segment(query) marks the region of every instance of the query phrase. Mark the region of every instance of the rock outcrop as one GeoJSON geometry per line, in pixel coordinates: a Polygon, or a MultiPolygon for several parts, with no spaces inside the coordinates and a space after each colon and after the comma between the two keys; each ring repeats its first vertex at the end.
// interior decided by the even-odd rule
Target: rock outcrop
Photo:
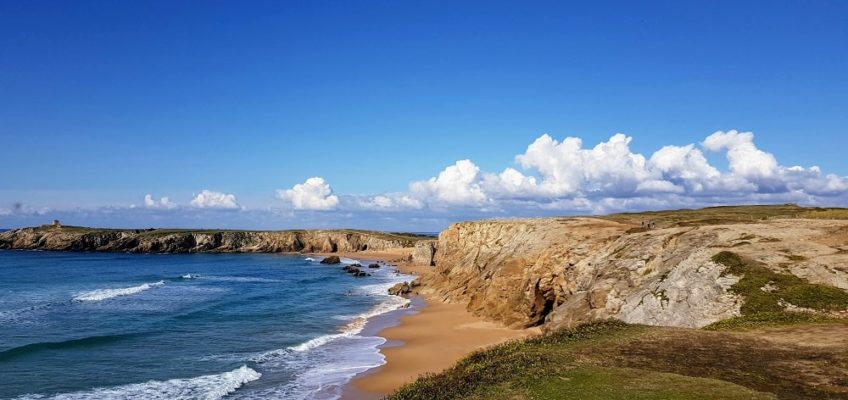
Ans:
{"type": "Polygon", "coordinates": [[[406,282],[398,283],[394,285],[388,289],[388,294],[392,295],[401,296],[411,293],[413,289],[419,287],[420,283],[416,280],[410,282],[406,282]]]}
{"type": "Polygon", "coordinates": [[[435,266],[435,256],[437,249],[437,240],[422,240],[417,242],[416,243],[412,255],[412,263],[418,265],[435,266]]]}
{"type": "Polygon", "coordinates": [[[614,318],[633,323],[689,327],[699,327],[740,314],[741,298],[728,290],[740,278],[722,274],[724,267],[709,260],[715,254],[728,248],[751,259],[817,283],[848,289],[848,220],[820,220],[780,219],[728,224],[668,225],[648,230],[632,224],[597,218],[545,218],[501,221],[464,222],[452,225],[439,235],[434,272],[427,286],[447,301],[466,304],[470,311],[516,328],[542,325],[546,329],[569,327],[585,322],[614,318]]]}
{"type": "Polygon", "coordinates": [[[403,247],[413,247],[418,240],[416,236],[407,236],[377,232],[347,230],[242,231],[140,230],[115,230],[44,226],[36,228],[24,228],[0,233],[0,249],[31,249],[65,251],[93,251],[151,253],[243,252],[321,252],[325,253],[373,250],[377,251],[403,247]]]}

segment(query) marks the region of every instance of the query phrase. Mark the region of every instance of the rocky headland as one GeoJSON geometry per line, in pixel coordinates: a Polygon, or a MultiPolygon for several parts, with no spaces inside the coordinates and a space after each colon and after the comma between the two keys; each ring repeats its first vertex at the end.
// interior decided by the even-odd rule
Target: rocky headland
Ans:
{"type": "MultiPolygon", "coordinates": [[[[393,400],[495,399],[848,399],[848,234],[848,209],[813,209],[786,205],[730,207],[614,215],[588,218],[547,218],[455,223],[439,235],[432,260],[426,260],[426,247],[419,245],[419,258],[436,266],[421,276],[417,291],[444,304],[461,307],[486,320],[503,323],[522,333],[541,328],[543,335],[486,348],[484,342],[465,358],[444,364],[440,373],[422,376],[386,397],[393,400]]],[[[412,315],[404,322],[410,331],[394,333],[393,340],[415,340],[432,322],[412,315]]],[[[397,370],[364,378],[361,387],[380,387],[375,383],[401,374],[397,370]]],[[[448,346],[437,334],[422,345],[430,354],[448,346]]],[[[413,352],[392,349],[385,351],[390,365],[413,352]]],[[[479,323],[463,322],[451,333],[459,336],[479,323]]],[[[402,293],[412,288],[400,286],[395,290],[402,293]]]]}
{"type": "Polygon", "coordinates": [[[307,253],[325,253],[375,251],[400,248],[412,248],[420,240],[428,238],[409,234],[353,230],[304,230],[270,231],[204,230],[147,229],[143,230],[100,229],[66,226],[47,225],[39,227],[17,229],[0,233],[0,249],[50,250],[55,251],[85,251],[151,253],[190,253],[207,252],[236,253],[241,252],[264,253],[296,252],[307,253]]]}
{"type": "MultiPolygon", "coordinates": [[[[684,327],[702,327],[721,320],[741,315],[746,294],[733,289],[742,277],[713,258],[721,252],[732,252],[780,276],[791,276],[809,284],[848,290],[848,220],[801,218],[808,209],[792,206],[766,206],[762,207],[733,207],[661,213],[625,214],[599,218],[549,218],[455,223],[440,234],[435,254],[435,271],[428,279],[428,288],[445,301],[463,303],[472,312],[517,328],[542,325],[547,331],[599,320],[616,319],[629,323],[684,327]]],[[[834,307],[815,311],[833,314],[845,311],[834,307]]],[[[784,299],[784,308],[800,307],[784,299]]]]}

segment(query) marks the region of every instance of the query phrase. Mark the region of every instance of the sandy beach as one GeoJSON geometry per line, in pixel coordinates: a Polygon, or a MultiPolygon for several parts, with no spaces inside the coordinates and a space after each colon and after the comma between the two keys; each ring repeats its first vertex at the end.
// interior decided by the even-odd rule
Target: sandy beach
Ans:
{"type": "MultiPolygon", "coordinates": [[[[356,377],[346,388],[343,400],[379,399],[422,374],[439,372],[449,367],[475,350],[540,333],[537,329],[513,330],[493,322],[486,321],[467,312],[464,305],[445,303],[429,295],[424,287],[416,300],[417,308],[412,314],[401,317],[399,325],[381,330],[378,335],[387,339],[387,343],[380,348],[386,359],[386,364],[356,377]]],[[[338,254],[351,258],[388,261],[397,266],[401,272],[421,277],[431,273],[433,267],[412,265],[398,260],[409,254],[403,251],[391,252],[338,254]]]]}

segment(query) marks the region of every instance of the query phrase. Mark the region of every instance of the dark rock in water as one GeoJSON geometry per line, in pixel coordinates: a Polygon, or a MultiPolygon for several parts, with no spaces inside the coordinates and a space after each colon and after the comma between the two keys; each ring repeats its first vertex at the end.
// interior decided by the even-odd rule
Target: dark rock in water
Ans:
{"type": "Polygon", "coordinates": [[[403,296],[402,295],[410,293],[412,288],[408,282],[404,282],[396,284],[388,289],[388,293],[391,295],[403,296]]]}
{"type": "Polygon", "coordinates": [[[361,277],[371,276],[371,275],[360,270],[356,270],[356,272],[352,275],[358,278],[361,277]]]}
{"type": "Polygon", "coordinates": [[[353,263],[355,264],[351,264],[350,267],[357,268],[362,268],[362,265],[358,263],[353,263]]]}
{"type": "Polygon", "coordinates": [[[337,256],[329,256],[320,261],[321,264],[340,264],[341,262],[340,258],[337,256]]]}
{"type": "MultiPolygon", "coordinates": [[[[342,268],[342,270],[354,276],[355,277],[360,277],[371,276],[371,275],[354,266],[355,265],[347,265],[342,268]]],[[[359,264],[354,264],[357,265],[359,264]]]]}
{"type": "Polygon", "coordinates": [[[373,264],[368,265],[368,269],[369,268],[373,269],[380,268],[380,265],[376,263],[371,263],[373,264]]]}

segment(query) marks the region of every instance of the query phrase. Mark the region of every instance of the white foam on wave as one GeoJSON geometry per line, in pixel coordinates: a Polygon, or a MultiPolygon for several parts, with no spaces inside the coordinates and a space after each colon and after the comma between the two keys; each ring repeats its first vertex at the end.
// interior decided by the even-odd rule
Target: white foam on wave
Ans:
{"type": "Polygon", "coordinates": [[[243,366],[234,370],[218,374],[208,375],[185,379],[173,379],[165,381],[151,381],[106,388],[98,388],[86,391],[59,394],[54,396],[34,395],[27,395],[17,398],[21,400],[49,399],[54,400],[110,400],[114,399],[145,400],[188,400],[192,399],[213,400],[218,400],[234,392],[248,382],[255,381],[261,377],[260,373],[246,366],[243,366]]]}
{"type": "Polygon", "coordinates": [[[340,257],[340,262],[343,264],[349,264],[347,265],[354,264],[360,264],[360,261],[359,261],[355,259],[344,257],[340,257]]]}
{"type": "Polygon", "coordinates": [[[234,395],[237,399],[267,398],[306,399],[336,399],[340,398],[343,387],[356,375],[385,364],[385,359],[378,347],[385,343],[385,339],[381,337],[360,335],[369,319],[406,306],[411,301],[401,297],[388,295],[387,290],[396,283],[414,279],[414,276],[397,274],[387,270],[374,271],[373,280],[380,282],[362,286],[356,289],[356,294],[378,298],[379,302],[369,310],[356,316],[343,316],[348,322],[338,332],[317,337],[294,346],[270,351],[256,355],[251,360],[269,371],[280,370],[294,372],[294,379],[285,385],[266,388],[256,388],[234,395]]]}
{"type": "Polygon", "coordinates": [[[335,340],[339,338],[349,336],[351,336],[355,333],[349,332],[343,332],[343,333],[327,335],[321,336],[300,344],[296,346],[289,347],[290,350],[300,352],[304,352],[323,345],[331,341],[335,340]]]}
{"type": "Polygon", "coordinates": [[[316,260],[315,259],[310,257],[305,258],[305,262],[306,261],[312,262],[316,260]]]}
{"type": "Polygon", "coordinates": [[[410,300],[402,297],[388,295],[388,289],[397,283],[414,277],[406,275],[398,275],[387,281],[378,284],[366,285],[356,289],[365,295],[385,297],[384,300],[366,312],[353,317],[351,321],[343,327],[339,333],[320,336],[295,346],[287,348],[293,351],[307,351],[328,343],[340,338],[351,337],[360,333],[369,319],[404,307],[411,302],[410,300]]]}
{"type": "Polygon", "coordinates": [[[146,283],[136,286],[124,288],[110,289],[101,289],[79,293],[72,300],[90,302],[108,300],[116,297],[132,295],[148,290],[154,287],[163,286],[166,282],[159,280],[161,281],[150,283],[146,283]]]}
{"type": "Polygon", "coordinates": [[[356,375],[384,364],[386,360],[377,347],[385,343],[385,339],[378,337],[364,337],[355,335],[335,340],[306,352],[296,352],[286,349],[280,353],[286,355],[261,364],[264,369],[296,372],[294,378],[286,384],[267,387],[256,387],[236,393],[227,398],[240,399],[257,399],[262,398],[296,400],[332,400],[339,399],[346,384],[356,375]]]}

